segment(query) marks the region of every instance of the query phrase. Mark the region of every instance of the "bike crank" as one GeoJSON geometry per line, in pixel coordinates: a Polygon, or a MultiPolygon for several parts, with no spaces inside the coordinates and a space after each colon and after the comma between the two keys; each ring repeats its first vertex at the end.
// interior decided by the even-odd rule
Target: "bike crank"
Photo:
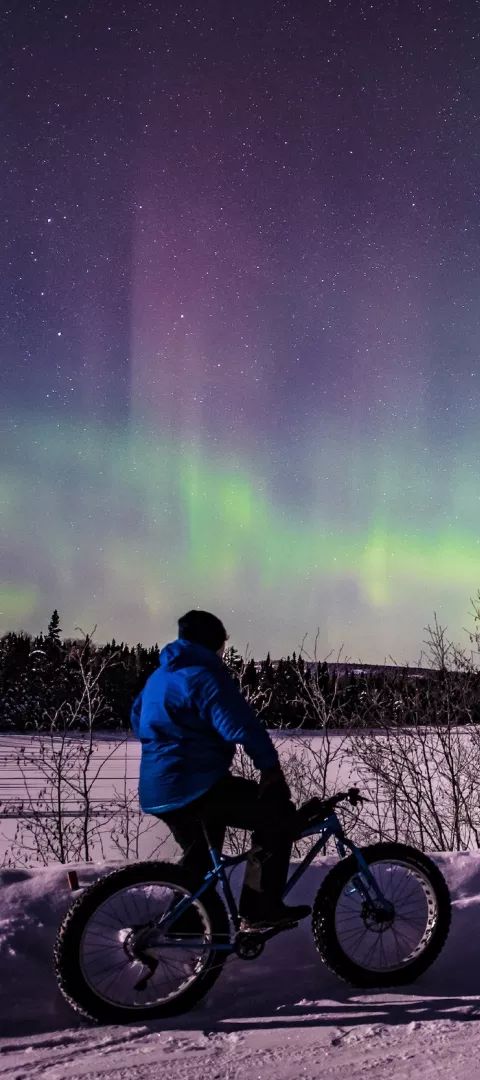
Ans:
{"type": "Polygon", "coordinates": [[[260,930],[252,929],[240,930],[237,934],[235,939],[234,948],[237,955],[243,959],[256,959],[263,951],[266,942],[278,934],[286,930],[294,928],[298,926],[298,922],[287,921],[272,927],[260,930]]]}

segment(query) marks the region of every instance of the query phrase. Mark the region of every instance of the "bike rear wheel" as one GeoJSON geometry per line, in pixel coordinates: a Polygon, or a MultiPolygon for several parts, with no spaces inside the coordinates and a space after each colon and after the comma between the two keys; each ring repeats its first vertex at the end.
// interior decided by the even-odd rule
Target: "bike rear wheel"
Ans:
{"type": "Polygon", "coordinates": [[[355,878],[359,874],[358,865],[353,855],[336,865],[325,879],[317,895],[312,916],[312,927],[316,947],[327,967],[345,981],[357,987],[383,988],[412,982],[430,966],[438,956],[448,936],[451,917],[451,902],[448,887],[438,867],[423,853],[409,846],[392,842],[375,844],[362,849],[362,854],[384,896],[393,906],[392,917],[375,920],[355,885],[355,878]]]}
{"type": "Polygon", "coordinates": [[[173,923],[168,934],[156,930],[154,923],[178,901],[196,890],[181,866],[165,863],[146,862],[132,865],[110,873],[85,891],[69,910],[59,930],[55,947],[55,967],[59,987],[64,997],[75,1010],[92,1019],[104,1022],[127,1022],[171,1016],[188,1010],[207,993],[220,975],[227,953],[215,947],[231,940],[227,911],[215,891],[210,890],[194,901],[182,917],[188,933],[177,932],[173,923]]]}

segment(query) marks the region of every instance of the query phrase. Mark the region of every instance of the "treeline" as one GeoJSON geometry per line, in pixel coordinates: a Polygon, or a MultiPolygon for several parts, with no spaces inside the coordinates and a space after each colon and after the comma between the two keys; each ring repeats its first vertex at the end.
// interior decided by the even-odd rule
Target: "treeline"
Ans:
{"type": "MultiPolygon", "coordinates": [[[[46,632],[34,637],[25,633],[8,633],[0,639],[0,729],[14,731],[46,730],[52,726],[52,721],[65,702],[74,702],[80,699],[84,689],[80,660],[93,678],[99,673],[99,687],[103,700],[103,706],[97,722],[100,729],[128,729],[131,704],[147,678],[158,665],[159,646],[146,648],[139,644],[133,647],[114,641],[101,647],[87,637],[83,640],[61,639],[60,618],[55,609],[46,632]]],[[[82,727],[81,715],[76,726],[82,727]]]]}
{"type": "MultiPolygon", "coordinates": [[[[478,672],[431,670],[419,676],[404,669],[388,668],[371,672],[357,672],[325,662],[307,663],[295,654],[273,663],[269,654],[262,662],[246,661],[231,647],[225,655],[225,662],[241,691],[260,715],[268,727],[316,729],[354,727],[380,727],[393,724],[409,725],[480,722],[480,676],[478,672]]],[[[81,641],[61,638],[60,619],[55,609],[46,633],[33,637],[25,633],[8,633],[0,639],[0,729],[4,731],[38,731],[50,729],[57,715],[64,717],[64,702],[78,702],[86,685],[81,671],[87,667],[91,678],[97,673],[102,704],[94,723],[101,730],[129,730],[131,703],[158,664],[159,647],[130,646],[115,641],[101,646],[86,638],[81,641]]],[[[82,728],[82,712],[77,709],[74,726],[82,728]]]]}

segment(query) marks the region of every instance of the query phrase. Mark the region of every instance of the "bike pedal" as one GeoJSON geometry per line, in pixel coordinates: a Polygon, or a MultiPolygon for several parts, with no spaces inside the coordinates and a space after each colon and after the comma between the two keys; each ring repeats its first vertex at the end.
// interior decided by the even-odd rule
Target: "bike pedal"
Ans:
{"type": "Polygon", "coordinates": [[[269,925],[267,924],[262,926],[256,925],[251,925],[246,922],[241,924],[240,929],[242,933],[260,935],[265,938],[287,929],[298,927],[298,922],[290,920],[285,920],[285,921],[269,925]]]}
{"type": "Polygon", "coordinates": [[[284,922],[275,924],[273,927],[271,927],[269,932],[273,933],[278,932],[283,930],[292,929],[298,927],[298,922],[289,920],[284,922]]]}

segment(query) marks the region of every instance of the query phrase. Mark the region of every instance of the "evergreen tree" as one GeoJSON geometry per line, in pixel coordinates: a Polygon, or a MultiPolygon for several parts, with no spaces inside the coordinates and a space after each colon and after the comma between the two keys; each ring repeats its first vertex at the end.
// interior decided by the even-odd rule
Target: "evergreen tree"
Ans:
{"type": "Polygon", "coordinates": [[[243,659],[236,648],[232,645],[225,651],[224,658],[224,662],[228,668],[236,672],[239,672],[243,664],[243,659]]]}
{"type": "Polygon", "coordinates": [[[255,662],[252,657],[245,668],[243,679],[244,686],[253,691],[257,689],[259,680],[255,662]]]}
{"type": "Polygon", "coordinates": [[[48,625],[48,638],[50,642],[54,642],[60,645],[60,635],[61,631],[60,624],[60,618],[57,609],[54,609],[52,616],[48,625]]]}

